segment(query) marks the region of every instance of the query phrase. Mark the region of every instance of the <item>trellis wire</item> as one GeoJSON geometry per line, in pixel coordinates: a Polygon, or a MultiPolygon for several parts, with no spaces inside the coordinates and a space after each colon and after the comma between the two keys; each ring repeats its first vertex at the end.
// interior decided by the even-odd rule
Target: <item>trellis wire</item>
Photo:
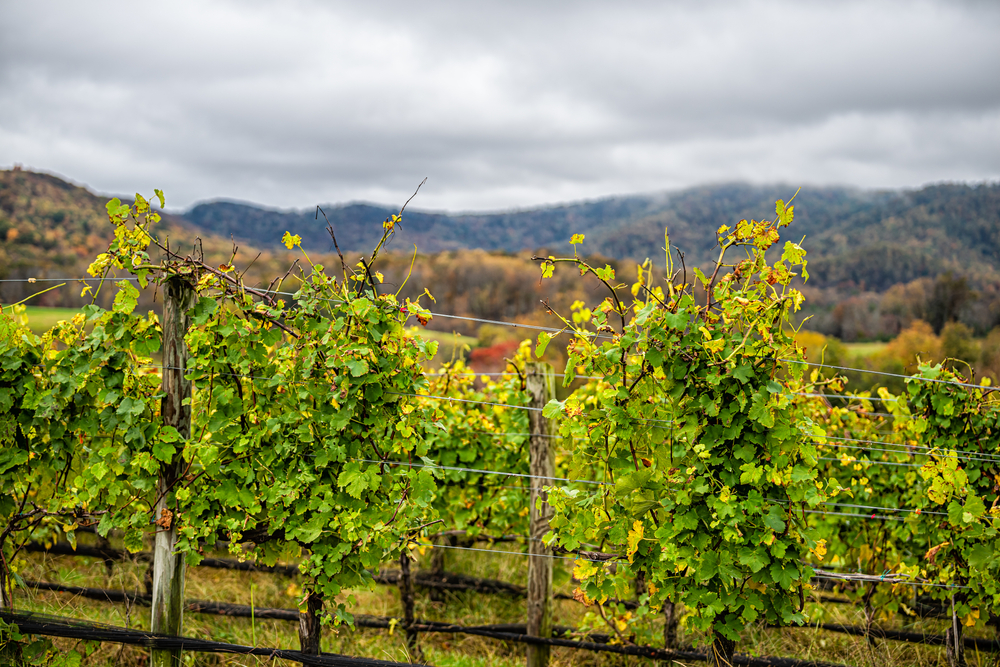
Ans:
{"type": "MultiPolygon", "coordinates": [[[[882,441],[826,435],[815,435],[803,431],[802,434],[812,438],[818,444],[834,447],[907,454],[924,455],[933,455],[938,457],[987,462],[1000,461],[1000,456],[969,450],[954,450],[956,455],[941,453],[931,453],[935,448],[919,445],[907,445],[882,441]],[[819,442],[815,439],[822,439],[885,445],[923,450],[927,453],[898,450],[886,450],[877,448],[841,446],[819,442]],[[968,456],[960,456],[956,454],[965,454],[968,456]]],[[[385,392],[391,394],[406,396],[466,403],[542,412],[542,408],[467,399],[400,392],[385,392]]],[[[197,370],[223,376],[236,377],[244,379],[272,381],[276,378],[227,373],[218,373],[201,369],[190,369],[168,366],[161,368],[190,371],[197,370]]],[[[498,433],[476,432],[496,436],[531,436],[531,433],[498,433]]],[[[653,423],[676,424],[672,421],[635,417],[636,420],[653,423]]],[[[302,384],[308,380],[283,380],[287,384],[302,384]]],[[[546,435],[542,437],[561,438],[566,436],[546,435]]],[[[156,369],[162,366],[149,366],[144,368],[156,369]]]]}
{"type": "MultiPolygon", "coordinates": [[[[514,371],[492,372],[470,372],[452,373],[444,371],[442,372],[425,372],[423,375],[427,377],[477,377],[481,376],[496,377],[501,377],[505,376],[518,377],[518,373],[514,371]]],[[[604,380],[605,376],[594,376],[574,375],[573,378],[586,379],[604,380]]],[[[566,373],[553,373],[553,377],[566,377],[566,373]]]]}
{"type": "MultiPolygon", "coordinates": [[[[930,447],[923,445],[907,445],[882,441],[842,437],[838,436],[826,435],[820,436],[803,432],[804,434],[814,438],[822,438],[847,442],[857,442],[902,447],[908,447],[912,449],[921,449],[932,453],[936,448],[930,447]]],[[[957,454],[968,454],[974,457],[984,457],[980,459],[971,458],[970,460],[1000,461],[1000,455],[996,455],[983,452],[978,452],[971,450],[944,450],[947,451],[953,451],[957,454]]],[[[946,454],[932,454],[941,458],[956,458],[946,454]]],[[[912,453],[910,452],[900,452],[903,453],[912,453]]]]}
{"type": "Polygon", "coordinates": [[[578,560],[585,560],[593,562],[607,562],[609,559],[589,558],[581,555],[577,556],[564,556],[552,554],[530,554],[522,552],[504,551],[471,547],[465,547],[437,544],[430,544],[414,542],[420,546],[430,548],[442,548],[467,551],[524,556],[531,555],[554,559],[559,559],[575,561],[578,560]]]}
{"type": "MultiPolygon", "coordinates": [[[[884,582],[869,582],[872,583],[884,583],[894,585],[904,585],[924,587],[933,587],[949,589],[969,589],[969,586],[964,586],[948,584],[937,584],[926,582],[894,581],[895,582],[886,581],[884,582]]],[[[813,578],[818,579],[838,581],[851,581],[840,577],[822,575],[813,575],[813,578]]],[[[860,574],[867,574],[865,573],[857,573],[860,574]]]]}
{"type": "Polygon", "coordinates": [[[430,470],[437,469],[460,471],[524,478],[537,479],[575,483],[583,483],[595,485],[612,485],[609,483],[601,482],[590,480],[563,478],[557,477],[537,476],[528,474],[497,471],[482,469],[467,468],[458,466],[432,465],[393,461],[384,461],[368,459],[356,459],[357,461],[378,464],[382,464],[420,468],[425,468],[430,470]]]}
{"type": "MultiPolygon", "coordinates": [[[[360,462],[432,469],[436,468],[440,469],[506,476],[530,479],[537,479],[606,486],[612,486],[611,483],[591,480],[537,476],[521,473],[513,473],[483,469],[469,468],[458,466],[430,465],[393,461],[382,461],[371,459],[355,459],[360,462]]],[[[914,513],[921,515],[949,516],[946,513],[913,509],[829,502],[822,502],[824,506],[846,507],[858,509],[867,509],[879,511],[914,513]]],[[[831,514],[872,518],[884,518],[866,514],[844,513],[804,509],[808,513],[831,514]]],[[[788,501],[777,499],[765,499],[771,502],[788,505],[788,501]]],[[[522,487],[495,486],[491,488],[510,488],[518,490],[526,490],[522,487]]],[[[851,462],[870,463],[879,463],[858,460],[851,462]]],[[[896,517],[884,517],[893,520],[901,520],[896,517]]],[[[841,461],[841,459],[824,459],[829,460],[841,461]]]]}
{"type": "MultiPolygon", "coordinates": [[[[386,392],[395,395],[459,402],[533,411],[541,411],[544,409],[528,406],[523,406],[468,399],[401,392],[386,392]]],[[[803,434],[813,438],[886,445],[931,451],[936,448],[919,445],[906,445],[882,441],[826,435],[820,436],[803,432],[803,434]]],[[[988,461],[1000,461],[1000,455],[992,455],[988,453],[965,450],[952,450],[959,454],[966,454],[970,456],[958,456],[942,453],[933,455],[943,458],[957,458],[965,460],[988,461]]],[[[237,377],[245,379],[273,381],[274,377],[266,377],[227,373],[217,373],[200,369],[190,369],[166,366],[162,368],[188,371],[199,370],[223,376],[237,377]]],[[[676,424],[674,421],[634,417],[636,420],[653,423],[676,424]]],[[[885,450],[874,448],[857,448],[872,451],[883,451],[896,454],[897,450],[885,450]]],[[[283,380],[287,384],[299,384],[307,382],[307,380],[283,380]]],[[[901,450],[897,451],[901,453],[916,453],[901,450]]],[[[161,368],[160,366],[150,366],[144,368],[161,368]]],[[[503,434],[507,435],[532,435],[530,434],[503,434]]],[[[563,437],[561,436],[547,436],[551,437],[563,437]]]]}
{"type": "MultiPolygon", "coordinates": [[[[874,461],[854,458],[846,463],[851,464],[887,465],[897,467],[914,467],[921,468],[922,464],[914,464],[884,461],[874,461]]],[[[838,461],[843,462],[843,460],[839,458],[825,457],[817,457],[817,460],[838,461]]]]}
{"type": "Polygon", "coordinates": [[[128,277],[124,278],[35,278],[13,279],[0,279],[0,282],[5,283],[20,282],[24,283],[51,282],[58,282],[62,281],[73,282],[98,282],[104,280],[139,280],[135,277],[128,277]]]}
{"type": "Polygon", "coordinates": [[[946,380],[941,380],[934,378],[927,378],[919,376],[910,376],[901,374],[865,369],[861,369],[802,361],[782,359],[783,362],[794,364],[802,364],[815,367],[836,369],[845,371],[865,373],[918,381],[960,386],[988,391],[995,391],[999,387],[986,386],[969,383],[946,380]]]}
{"type": "Polygon", "coordinates": [[[847,507],[861,509],[867,509],[881,511],[889,511],[911,513],[916,513],[922,515],[927,515],[948,516],[948,514],[943,512],[925,511],[920,509],[898,508],[893,508],[877,506],[868,506],[855,504],[843,503],[826,502],[821,503],[828,506],[847,507]]]}
{"type": "Polygon", "coordinates": [[[793,392],[792,395],[808,397],[833,398],[842,399],[854,399],[868,401],[892,402],[899,401],[899,398],[865,397],[866,396],[854,395],[817,393],[799,392],[793,392]]]}
{"type": "MultiPolygon", "coordinates": [[[[956,454],[934,453],[935,448],[919,445],[905,445],[887,442],[827,435],[821,436],[801,431],[802,434],[813,439],[816,444],[839,448],[857,449],[867,451],[934,456],[941,458],[955,458],[963,460],[990,462],[1000,461],[1000,456],[968,450],[953,450],[956,454]],[[885,445],[924,450],[923,452],[912,452],[904,450],[887,450],[878,448],[841,445],[819,442],[818,439],[822,439],[885,445]],[[966,454],[969,456],[958,456],[957,454],[966,454]]],[[[542,411],[542,408],[467,399],[400,392],[386,392],[392,394],[412,397],[459,402],[532,411],[542,411]]],[[[913,464],[883,461],[869,461],[855,460],[859,462],[880,465],[889,465],[905,467],[923,467],[919,464],[913,464]]],[[[272,381],[272,378],[226,373],[216,373],[220,375],[238,377],[245,379],[251,379],[272,381]]],[[[517,433],[499,433],[477,432],[494,436],[530,436],[533,434],[517,433]]],[[[653,423],[676,424],[672,421],[633,417],[637,420],[653,423]]],[[[201,370],[208,373],[203,369],[185,369],[174,367],[162,367],[167,369],[188,370],[201,370]]],[[[303,383],[307,381],[286,381],[285,384],[303,383]]],[[[841,460],[822,457],[819,460],[841,460]]],[[[558,439],[563,436],[547,435],[558,439]]],[[[158,366],[150,366],[149,368],[161,368],[158,366]]]]}
{"type": "MultiPolygon", "coordinates": [[[[816,367],[836,369],[846,371],[873,374],[904,379],[960,386],[988,391],[994,391],[1000,388],[961,382],[920,377],[867,369],[862,369],[810,362],[799,360],[780,359],[783,363],[800,364],[816,367]]],[[[543,331],[556,334],[573,333],[598,337],[610,337],[605,335],[588,332],[571,332],[565,328],[561,329],[536,325],[522,324],[512,322],[446,314],[429,311],[432,316],[484,323],[543,331]]],[[[58,279],[40,278],[32,279],[7,279],[3,282],[60,281],[68,281],[72,282],[108,280],[139,280],[135,278],[62,278],[58,279]]],[[[286,295],[294,297],[295,292],[273,291],[267,293],[286,295]]],[[[323,301],[338,302],[334,299],[317,299],[323,301]]],[[[872,398],[864,398],[861,400],[876,400],[872,398]]]]}
{"type": "Polygon", "coordinates": [[[879,515],[873,514],[870,515],[858,513],[853,513],[819,510],[810,510],[802,509],[801,512],[812,514],[833,515],[840,516],[866,518],[872,520],[895,521],[904,521],[906,520],[900,517],[879,515]]]}
{"type": "Polygon", "coordinates": [[[849,445],[828,443],[822,443],[816,442],[816,444],[827,447],[852,449],[866,451],[899,454],[912,454],[918,456],[936,456],[940,458],[952,458],[960,460],[986,462],[996,462],[998,459],[990,458],[983,458],[968,456],[961,456],[946,454],[935,454],[931,448],[922,448],[930,451],[916,452],[908,452],[904,450],[896,450],[849,445]]]}
{"type": "MultiPolygon", "coordinates": [[[[895,508],[880,506],[870,506],[847,503],[838,503],[829,501],[825,501],[819,504],[827,506],[844,507],[859,509],[865,509],[879,511],[885,511],[911,513],[915,513],[921,515],[929,515],[948,516],[948,513],[929,511],[924,511],[921,509],[895,508]]],[[[787,500],[769,498],[765,498],[767,501],[785,505],[790,504],[787,500]]],[[[869,515],[859,515],[863,517],[869,515]]]]}
{"type": "MultiPolygon", "coordinates": [[[[521,556],[531,555],[523,552],[502,551],[498,550],[435,544],[421,544],[421,546],[433,548],[445,548],[457,550],[521,556]]],[[[883,581],[887,584],[902,584],[916,586],[927,586],[952,589],[968,589],[968,586],[963,586],[944,584],[936,584],[927,582],[893,581],[883,581]]],[[[867,573],[843,573],[838,576],[824,575],[814,575],[814,578],[846,581],[853,580],[848,578],[853,575],[866,578],[873,576],[867,573]]],[[[544,555],[544,557],[568,560],[586,560],[594,562],[608,562],[608,560],[588,558],[581,555],[572,557],[553,555],[544,555]]],[[[534,554],[537,556],[542,554],[534,554]]]]}

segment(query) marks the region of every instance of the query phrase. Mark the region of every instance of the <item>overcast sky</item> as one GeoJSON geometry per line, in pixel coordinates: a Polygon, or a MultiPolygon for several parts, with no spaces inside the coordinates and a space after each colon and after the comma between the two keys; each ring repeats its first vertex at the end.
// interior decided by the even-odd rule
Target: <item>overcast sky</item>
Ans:
{"type": "Polygon", "coordinates": [[[668,189],[729,180],[912,188],[933,181],[979,181],[1000,179],[1000,2],[523,2],[481,3],[385,2],[50,2],[0,2],[0,164],[50,171],[107,194],[165,189],[169,208],[185,208],[203,199],[229,198],[279,207],[310,207],[317,203],[366,200],[399,205],[426,175],[428,182],[414,206],[451,210],[492,209],[668,189]]]}

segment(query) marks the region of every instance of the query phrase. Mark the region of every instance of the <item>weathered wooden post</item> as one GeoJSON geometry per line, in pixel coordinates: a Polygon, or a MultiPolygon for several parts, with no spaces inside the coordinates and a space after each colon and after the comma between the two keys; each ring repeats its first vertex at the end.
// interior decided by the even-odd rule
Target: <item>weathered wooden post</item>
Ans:
{"type": "MultiPolygon", "coordinates": [[[[545,546],[541,539],[548,531],[552,512],[542,487],[551,484],[551,480],[543,479],[554,477],[554,458],[551,453],[548,423],[540,410],[555,396],[555,377],[552,367],[545,363],[532,363],[526,367],[526,388],[532,408],[540,408],[529,413],[530,426],[530,512],[528,583],[527,614],[527,635],[547,638],[551,637],[553,596],[552,586],[553,570],[552,550],[545,546]]],[[[550,650],[548,646],[538,645],[527,645],[527,667],[548,667],[550,650]]]]}
{"type": "MultiPolygon", "coordinates": [[[[449,536],[444,536],[437,539],[435,547],[431,552],[431,563],[430,572],[435,579],[439,579],[445,575],[445,564],[446,546],[449,540],[449,536]]],[[[445,598],[444,590],[434,587],[430,589],[429,596],[432,601],[437,602],[443,602],[445,598]]]]}
{"type": "Polygon", "coordinates": [[[678,610],[679,603],[668,601],[663,604],[664,624],[664,648],[670,649],[677,648],[678,610]]]}
{"type": "Polygon", "coordinates": [[[412,627],[415,621],[414,602],[414,590],[410,564],[410,556],[405,546],[400,556],[400,570],[399,585],[403,610],[403,626],[405,631],[406,641],[410,662],[423,661],[423,655],[418,643],[418,633],[412,627]]]}
{"type": "Polygon", "coordinates": [[[962,625],[956,613],[956,595],[951,595],[951,622],[950,626],[946,631],[946,658],[950,667],[966,667],[967,663],[965,658],[962,625]]]}
{"type": "Polygon", "coordinates": [[[317,591],[311,589],[307,591],[306,609],[299,612],[299,628],[300,650],[304,655],[321,655],[321,641],[322,633],[321,618],[323,606],[323,598],[317,591]]]}
{"type": "MultiPolygon", "coordinates": [[[[177,537],[176,521],[170,508],[174,485],[183,471],[183,446],[178,448],[172,460],[161,465],[154,516],[156,527],[153,566],[151,631],[177,636],[182,634],[185,558],[175,552],[177,537]]],[[[173,276],[164,283],[163,350],[162,383],[164,394],[161,404],[161,416],[164,425],[174,427],[185,441],[190,437],[191,423],[191,406],[184,401],[192,396],[191,382],[185,379],[188,352],[184,337],[189,325],[188,310],[194,305],[195,293],[191,285],[181,277],[173,276]]],[[[162,650],[153,649],[151,667],[181,667],[181,653],[180,649],[162,650]]]]}
{"type": "Polygon", "coordinates": [[[8,609],[7,610],[13,609],[13,600],[8,597],[8,592],[11,588],[7,573],[2,562],[0,565],[0,610],[8,609]]]}

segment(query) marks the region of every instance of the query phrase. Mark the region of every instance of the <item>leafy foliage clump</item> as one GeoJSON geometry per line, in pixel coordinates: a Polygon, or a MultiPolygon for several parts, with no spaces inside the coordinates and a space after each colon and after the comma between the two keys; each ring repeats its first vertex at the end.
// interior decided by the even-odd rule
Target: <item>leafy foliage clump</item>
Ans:
{"type": "MultiPolygon", "coordinates": [[[[651,265],[641,268],[631,291],[636,300],[626,307],[612,267],[594,267],[578,257],[542,259],[544,277],[559,263],[568,263],[604,282],[611,295],[592,310],[564,323],[576,336],[570,346],[567,381],[576,373],[602,376],[605,380],[591,395],[549,404],[547,416],[563,416],[562,434],[575,438],[575,455],[602,485],[596,492],[571,491],[552,494],[556,512],[551,538],[568,549],[595,543],[627,560],[614,572],[592,563],[581,563],[576,570],[585,598],[599,600],[624,594],[625,574],[643,574],[648,590],[643,592],[643,613],[669,602],[685,604],[691,626],[735,641],[743,626],[760,618],[778,624],[802,622],[802,592],[812,571],[801,562],[812,545],[797,507],[814,507],[825,500],[828,486],[817,478],[817,447],[801,436],[787,387],[800,373],[800,366],[784,362],[800,354],[784,324],[803,298],[790,284],[795,275],[806,275],[805,251],[787,241],[780,260],[770,264],[764,254],[779,241],[779,229],[792,221],[792,208],[779,201],[775,221],[741,221],[735,229],[719,228],[720,252],[711,277],[695,269],[696,280],[709,298],[699,305],[690,285],[668,268],[666,287],[653,285],[651,265]],[[746,258],[727,263],[727,253],[744,249],[746,258]]],[[[539,348],[544,348],[549,336],[541,333],[539,348]]]]}

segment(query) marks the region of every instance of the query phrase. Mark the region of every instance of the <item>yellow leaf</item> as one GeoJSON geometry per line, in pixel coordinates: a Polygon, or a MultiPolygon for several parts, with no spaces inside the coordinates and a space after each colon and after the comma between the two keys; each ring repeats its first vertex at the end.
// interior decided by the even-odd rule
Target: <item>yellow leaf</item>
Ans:
{"type": "Polygon", "coordinates": [[[978,608],[967,614],[963,620],[963,624],[968,627],[972,627],[976,625],[980,616],[980,611],[978,608]]]}
{"type": "Polygon", "coordinates": [[[644,532],[644,526],[642,522],[638,520],[636,520],[631,531],[629,531],[627,538],[627,552],[629,563],[633,563],[633,557],[637,550],[638,544],[642,540],[644,532]]]}
{"type": "Polygon", "coordinates": [[[298,235],[291,235],[287,230],[282,237],[282,242],[288,249],[292,249],[293,247],[301,245],[301,237],[298,235]]]}
{"type": "Polygon", "coordinates": [[[725,340],[721,339],[716,340],[708,341],[704,343],[704,347],[711,352],[716,353],[716,354],[721,352],[725,345],[725,340]]]}
{"type": "Polygon", "coordinates": [[[574,568],[573,575],[578,581],[584,581],[598,572],[598,566],[593,561],[580,559],[576,561],[574,568]]]}

